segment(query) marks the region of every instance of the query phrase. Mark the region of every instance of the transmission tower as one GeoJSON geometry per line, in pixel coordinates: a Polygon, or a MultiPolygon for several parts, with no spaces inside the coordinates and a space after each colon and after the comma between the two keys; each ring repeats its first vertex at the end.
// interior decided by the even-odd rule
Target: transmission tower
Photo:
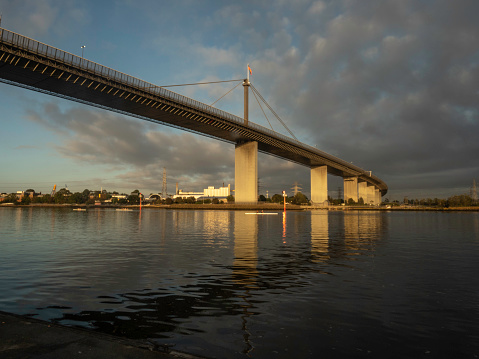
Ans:
{"type": "Polygon", "coordinates": [[[166,168],[164,168],[163,171],[163,179],[162,194],[163,198],[166,198],[167,196],[167,179],[166,168]]]}
{"type": "Polygon", "coordinates": [[[293,190],[294,196],[303,188],[299,186],[301,185],[296,181],[293,183],[293,187],[290,188],[293,190]]]}

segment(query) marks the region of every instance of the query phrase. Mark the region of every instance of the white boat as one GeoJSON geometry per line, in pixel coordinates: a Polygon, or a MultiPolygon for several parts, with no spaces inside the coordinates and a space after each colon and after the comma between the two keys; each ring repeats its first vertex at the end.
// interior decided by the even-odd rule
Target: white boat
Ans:
{"type": "Polygon", "coordinates": [[[278,215],[278,213],[276,212],[249,212],[251,213],[246,213],[244,214],[251,215],[278,215]]]}
{"type": "Polygon", "coordinates": [[[132,211],[132,209],[126,208],[118,208],[120,209],[116,209],[116,211],[132,211]]]}
{"type": "Polygon", "coordinates": [[[73,211],[86,211],[86,209],[82,208],[74,208],[73,211]]]}

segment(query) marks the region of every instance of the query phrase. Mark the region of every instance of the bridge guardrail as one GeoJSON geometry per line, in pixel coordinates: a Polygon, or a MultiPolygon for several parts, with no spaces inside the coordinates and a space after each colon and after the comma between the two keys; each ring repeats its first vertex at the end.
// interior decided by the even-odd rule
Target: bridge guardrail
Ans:
{"type": "MultiPolygon", "coordinates": [[[[2,28],[0,28],[0,42],[10,44],[36,54],[47,57],[71,66],[76,67],[93,74],[102,76],[129,87],[171,100],[218,117],[224,118],[240,125],[244,125],[244,120],[240,117],[179,94],[172,91],[118,71],[51,46],[2,28]]],[[[258,131],[286,142],[293,144],[311,152],[317,154],[360,173],[366,176],[366,171],[343,160],[337,157],[300,142],[294,139],[272,130],[252,122],[248,122],[248,126],[258,131]]],[[[375,179],[378,183],[383,183],[380,179],[374,176],[368,176],[375,179]]]]}
{"type": "MultiPolygon", "coordinates": [[[[59,49],[5,29],[1,28],[1,41],[35,53],[39,55],[48,57],[69,65],[80,68],[96,75],[103,76],[115,81],[134,88],[141,91],[149,92],[152,94],[166,98],[208,113],[214,115],[225,118],[236,123],[241,124],[244,122],[242,118],[174,92],[161,87],[110,68],[59,49]]],[[[301,143],[289,137],[249,121],[249,126],[255,129],[281,139],[300,144],[301,143]]]]}

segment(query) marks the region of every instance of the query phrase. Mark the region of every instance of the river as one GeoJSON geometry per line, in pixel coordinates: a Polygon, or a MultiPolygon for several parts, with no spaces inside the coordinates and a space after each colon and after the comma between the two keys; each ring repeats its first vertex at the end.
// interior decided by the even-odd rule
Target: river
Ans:
{"type": "Polygon", "coordinates": [[[227,358],[292,358],[344,357],[391,358],[422,357],[477,358],[479,354],[479,212],[440,212],[294,211],[272,215],[249,215],[242,211],[212,211],[149,209],[126,211],[99,208],[80,213],[67,208],[2,207],[0,211],[0,310],[29,316],[70,326],[78,326],[129,338],[146,339],[162,344],[174,345],[174,349],[208,357],[227,358]]]}

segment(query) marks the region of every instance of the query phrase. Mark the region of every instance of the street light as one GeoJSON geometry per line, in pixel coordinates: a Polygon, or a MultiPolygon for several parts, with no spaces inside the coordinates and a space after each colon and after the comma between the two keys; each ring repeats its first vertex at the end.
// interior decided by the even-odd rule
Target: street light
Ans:
{"type": "Polygon", "coordinates": [[[83,60],[83,56],[84,48],[87,46],[83,45],[81,46],[82,52],[82,58],[83,60]]]}

